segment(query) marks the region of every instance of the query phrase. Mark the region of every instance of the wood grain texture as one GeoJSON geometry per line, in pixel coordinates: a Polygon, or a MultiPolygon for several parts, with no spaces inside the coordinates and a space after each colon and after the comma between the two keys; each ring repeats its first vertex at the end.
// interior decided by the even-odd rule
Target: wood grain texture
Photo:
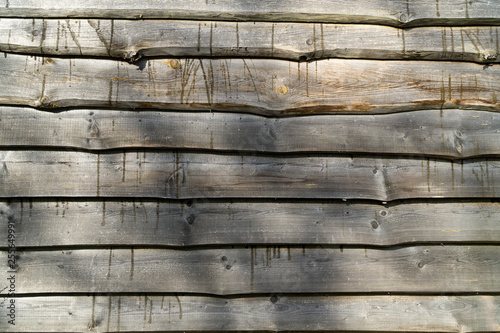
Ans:
{"type": "MultiPolygon", "coordinates": [[[[337,201],[327,202],[308,202],[218,201],[198,200],[182,202],[168,201],[152,201],[137,199],[133,201],[119,200],[80,201],[66,200],[27,199],[0,202],[0,225],[6,225],[9,221],[15,225],[16,245],[20,247],[87,246],[183,246],[249,244],[288,245],[311,244],[389,246],[412,243],[500,243],[500,202],[443,201],[406,202],[390,205],[382,205],[359,202],[347,203],[337,201]]],[[[6,233],[0,243],[0,247],[8,248],[6,233]]]]}
{"type": "MultiPolygon", "coordinates": [[[[497,292],[500,288],[500,246],[478,246],[429,245],[412,247],[383,249],[324,247],[264,247],[201,249],[182,250],[125,248],[17,251],[16,294],[59,293],[113,293],[117,292],[136,293],[198,293],[222,295],[256,293],[339,293],[343,292],[372,293],[394,292],[409,293],[438,293],[497,292]]],[[[1,294],[8,294],[8,272],[4,272],[0,284],[1,294]]],[[[0,251],[0,259],[7,263],[7,251],[0,251]]]]}
{"type": "Polygon", "coordinates": [[[219,150],[224,151],[285,153],[302,152],[370,153],[375,154],[420,155],[448,158],[452,159],[500,155],[500,113],[466,110],[431,110],[381,115],[328,115],[303,117],[269,118],[254,115],[225,113],[159,112],[142,111],[138,112],[107,110],[76,110],[53,113],[18,107],[0,107],[0,146],[5,148],[18,147],[48,147],[63,148],[67,147],[91,150],[130,148],[157,148],[219,150]]]}
{"type": "Polygon", "coordinates": [[[301,63],[280,60],[224,59],[169,59],[145,61],[136,65],[109,60],[95,59],[60,59],[4,54],[8,57],[0,57],[0,75],[9,79],[0,81],[0,103],[28,105],[42,108],[82,107],[158,108],[184,110],[242,111],[267,115],[281,115],[323,113],[386,113],[428,109],[474,109],[500,111],[500,66],[485,66],[471,63],[410,61],[382,61],[335,59],[301,63]]]}
{"type": "Polygon", "coordinates": [[[98,153],[94,154],[84,152],[27,150],[23,151],[0,151],[0,197],[72,197],[81,196],[167,198],[221,198],[225,197],[260,198],[325,198],[370,199],[385,201],[409,198],[443,198],[498,197],[500,180],[500,161],[494,158],[453,161],[424,158],[389,158],[373,156],[318,156],[310,155],[273,157],[232,154],[183,153],[176,151],[153,152],[149,151],[98,153]]]}
{"type": "Polygon", "coordinates": [[[153,0],[142,1],[140,5],[132,1],[95,0],[77,1],[63,3],[55,0],[1,0],[0,17],[35,17],[40,18],[57,17],[104,18],[121,18],[144,19],[155,18],[176,19],[256,20],[322,22],[353,23],[373,23],[400,26],[433,25],[443,25],[500,24],[500,4],[495,1],[467,2],[460,0],[370,0],[357,1],[356,5],[340,0],[308,0],[304,1],[292,0],[286,2],[274,0],[258,5],[249,0],[238,1],[224,0],[159,1],[153,0]]]}
{"type": "Polygon", "coordinates": [[[150,57],[194,56],[199,57],[259,57],[304,60],[327,58],[405,59],[454,60],[493,63],[500,61],[498,26],[448,27],[429,27],[406,29],[372,25],[350,25],[253,22],[179,21],[162,20],[138,21],[123,20],[35,19],[0,19],[0,51],[48,55],[116,57],[127,59],[136,59],[143,56],[150,57]]]}
{"type": "Polygon", "coordinates": [[[454,332],[495,332],[500,330],[498,309],[500,305],[499,296],[329,296],[302,297],[298,296],[276,296],[220,299],[212,297],[163,295],[114,296],[30,297],[15,299],[19,314],[15,328],[6,327],[6,332],[82,332],[90,329],[95,332],[131,332],[204,331],[329,331],[335,331],[454,332]]]}

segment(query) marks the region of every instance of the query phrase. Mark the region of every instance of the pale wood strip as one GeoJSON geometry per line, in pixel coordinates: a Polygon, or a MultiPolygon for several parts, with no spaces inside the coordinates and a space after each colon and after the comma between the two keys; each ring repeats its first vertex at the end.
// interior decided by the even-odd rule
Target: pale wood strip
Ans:
{"type": "Polygon", "coordinates": [[[128,148],[157,148],[223,150],[229,151],[290,153],[295,152],[325,152],[421,155],[450,158],[459,158],[500,155],[499,139],[500,113],[465,110],[433,110],[372,116],[364,115],[331,115],[284,118],[266,118],[254,115],[225,113],[157,112],[142,111],[138,112],[106,110],[77,110],[52,113],[17,107],[0,107],[0,147],[70,147],[90,150],[128,148]]]}
{"type": "Polygon", "coordinates": [[[453,60],[493,63],[500,61],[498,26],[438,27],[428,27],[405,29],[374,25],[249,22],[184,21],[159,20],[142,21],[116,20],[44,19],[0,19],[0,51],[38,54],[43,55],[88,56],[112,57],[128,59],[136,59],[142,56],[165,57],[178,56],[213,57],[268,57],[295,60],[305,60],[335,57],[344,58],[453,60]]]}
{"type": "Polygon", "coordinates": [[[163,108],[181,110],[241,111],[266,115],[280,115],[322,113],[386,113],[428,109],[474,109],[498,111],[500,107],[497,97],[500,93],[500,67],[469,63],[413,61],[383,61],[334,59],[302,63],[280,60],[258,59],[170,59],[143,61],[136,65],[104,59],[57,59],[10,54],[5,57],[0,56],[0,75],[7,79],[0,81],[0,104],[17,104],[48,108],[81,107],[163,108]]]}
{"type": "Polygon", "coordinates": [[[371,199],[385,201],[409,198],[453,198],[488,197],[495,198],[500,192],[500,161],[494,158],[453,161],[425,158],[394,158],[362,155],[358,156],[329,155],[273,156],[226,154],[188,153],[176,151],[125,151],[121,153],[96,153],[61,151],[26,150],[22,151],[0,151],[0,197],[75,197],[82,196],[162,198],[221,198],[225,197],[260,198],[322,198],[371,199]]]}
{"type": "MultiPolygon", "coordinates": [[[[411,293],[443,293],[496,292],[500,291],[500,246],[479,246],[429,245],[403,248],[375,249],[369,248],[282,247],[276,246],[239,248],[195,249],[187,250],[129,248],[48,250],[17,251],[16,294],[59,293],[113,293],[117,292],[136,293],[201,293],[222,295],[256,293],[336,293],[349,292],[372,293],[392,292],[411,293]]],[[[0,284],[2,295],[8,294],[8,272],[4,270],[0,284]]],[[[7,264],[7,251],[0,251],[0,259],[7,264]]]]}
{"type": "MultiPolygon", "coordinates": [[[[403,202],[393,205],[382,205],[365,203],[323,202],[262,202],[190,200],[185,202],[134,200],[96,200],[90,201],[31,199],[0,202],[0,223],[5,226],[9,222],[15,225],[16,245],[20,247],[85,246],[183,246],[249,244],[287,245],[317,244],[387,246],[412,243],[482,243],[500,243],[500,202],[443,201],[403,202]]],[[[0,247],[8,247],[8,240],[7,236],[1,238],[0,247]]]]}
{"type": "Polygon", "coordinates": [[[27,297],[14,300],[17,308],[16,326],[6,326],[6,332],[82,332],[91,329],[100,332],[131,332],[206,331],[329,331],[442,332],[456,331],[465,332],[495,332],[500,330],[498,309],[500,301],[498,296],[297,296],[280,296],[237,298],[217,298],[211,297],[162,295],[114,296],[27,297]]]}
{"type": "Polygon", "coordinates": [[[286,2],[276,0],[268,1],[264,4],[256,5],[252,0],[244,0],[236,2],[229,0],[199,0],[181,1],[167,0],[163,1],[149,0],[142,1],[140,6],[131,0],[118,2],[111,0],[90,0],[62,3],[56,0],[1,0],[0,17],[24,17],[28,18],[69,17],[92,18],[172,19],[225,20],[258,20],[352,23],[373,23],[400,26],[433,25],[445,25],[500,24],[500,4],[495,1],[486,1],[469,3],[461,0],[360,0],[354,4],[341,0],[290,0],[286,2]]]}

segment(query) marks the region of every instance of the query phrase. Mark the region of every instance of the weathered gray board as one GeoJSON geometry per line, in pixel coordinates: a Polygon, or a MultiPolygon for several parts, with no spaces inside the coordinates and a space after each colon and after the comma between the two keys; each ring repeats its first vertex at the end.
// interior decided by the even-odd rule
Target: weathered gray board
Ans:
{"type": "Polygon", "coordinates": [[[50,17],[117,18],[147,19],[152,18],[181,19],[252,20],[293,21],[318,22],[362,23],[373,23],[397,26],[442,25],[500,24],[500,4],[496,1],[431,0],[367,0],[357,1],[355,6],[350,2],[342,0],[290,0],[286,2],[273,0],[262,3],[249,0],[234,1],[230,0],[198,0],[182,1],[166,0],[162,1],[148,0],[137,2],[129,0],[119,2],[112,0],[81,0],[61,3],[57,0],[0,0],[0,17],[34,17],[43,18],[50,17]]]}
{"type": "Polygon", "coordinates": [[[188,198],[220,198],[224,197],[259,198],[324,198],[369,199],[385,201],[409,198],[444,198],[497,197],[500,192],[500,159],[492,158],[453,161],[425,158],[395,158],[365,155],[357,156],[333,155],[268,156],[229,154],[190,153],[175,151],[149,151],[97,153],[62,151],[24,150],[20,151],[0,151],[0,197],[73,197],[78,196],[188,198]]]}
{"type": "Polygon", "coordinates": [[[7,79],[0,81],[0,104],[17,104],[48,108],[78,107],[164,108],[182,110],[199,110],[242,111],[267,115],[279,115],[325,113],[385,113],[427,109],[474,109],[500,111],[500,66],[485,66],[471,63],[412,61],[386,61],[333,59],[302,63],[281,60],[253,59],[170,59],[146,61],[138,65],[109,60],[95,59],[58,59],[9,54],[3,54],[7,57],[0,56],[0,75],[7,79]]]}
{"type": "MultiPolygon", "coordinates": [[[[446,293],[497,292],[500,288],[500,246],[484,245],[456,246],[452,245],[427,245],[411,247],[378,249],[367,248],[317,247],[226,247],[186,250],[122,248],[17,251],[16,294],[59,293],[198,293],[224,295],[258,293],[446,293]]],[[[5,296],[8,292],[9,281],[5,278],[0,281],[0,292],[5,296]]],[[[0,261],[7,263],[7,251],[0,251],[0,261]]]]}
{"type": "Polygon", "coordinates": [[[18,147],[30,147],[79,148],[91,150],[125,148],[150,148],[203,149],[248,152],[326,152],[421,155],[450,158],[459,158],[500,155],[500,113],[468,110],[430,110],[381,115],[329,115],[283,118],[267,118],[253,115],[226,113],[158,112],[142,111],[138,112],[107,110],[75,110],[53,113],[18,107],[0,107],[0,146],[5,148],[18,147]]]}
{"type": "Polygon", "coordinates": [[[151,21],[105,20],[7,19],[0,19],[0,51],[49,55],[114,57],[134,60],[141,56],[252,57],[271,57],[295,60],[307,60],[333,57],[395,60],[401,59],[455,60],[493,63],[500,61],[499,38],[499,27],[494,26],[456,27],[430,27],[403,29],[384,26],[366,25],[303,24],[297,23],[188,21],[173,21],[155,20],[151,21]]]}
{"type": "MultiPolygon", "coordinates": [[[[270,195],[267,191],[262,191],[262,184],[275,191],[273,181],[277,181],[279,190],[308,196],[310,184],[324,183],[320,197],[327,193],[338,195],[343,191],[334,185],[366,193],[365,187],[382,198],[396,198],[398,190],[409,193],[412,186],[416,186],[416,191],[432,197],[447,196],[454,198],[464,196],[495,197],[498,192],[498,162],[496,158],[453,162],[412,158],[400,159],[420,163],[409,168],[400,164],[387,164],[388,158],[378,156],[350,158],[346,156],[287,156],[279,155],[243,156],[244,164],[236,154],[207,154],[164,152],[148,151],[130,151],[125,140],[113,139],[125,149],[125,158],[122,152],[90,154],[66,151],[49,152],[47,148],[65,143],[56,136],[71,136],[61,127],[45,138],[47,145],[34,147],[27,140],[27,147],[38,150],[25,153],[1,151],[0,156],[0,189],[11,186],[4,191],[17,192],[9,181],[18,179],[18,187],[28,195],[21,202],[14,199],[2,219],[14,220],[19,236],[23,236],[26,229],[34,225],[43,236],[30,237],[31,242],[41,241],[35,246],[42,246],[59,237],[63,247],[52,251],[40,248],[20,249],[17,286],[21,286],[18,291],[25,292],[30,289],[40,297],[17,297],[19,324],[15,329],[27,331],[100,331],[231,330],[249,329],[274,331],[281,330],[420,331],[499,331],[498,299],[500,264],[498,241],[496,234],[498,223],[498,202],[465,202],[452,200],[439,201],[403,202],[405,206],[379,205],[348,201],[344,203],[338,201],[324,203],[328,217],[322,215],[316,201],[303,202],[295,194],[293,202],[262,200],[236,200],[233,205],[229,200],[158,202],[153,200],[141,202],[139,198],[149,187],[161,194],[169,188],[168,198],[178,196],[174,188],[196,188],[199,180],[204,187],[211,174],[226,176],[226,169],[213,165],[212,161],[229,159],[229,170],[243,167],[246,173],[233,173],[232,176],[245,176],[248,182],[238,183],[241,194],[230,194],[239,196],[270,195]],[[354,217],[347,222],[360,236],[362,242],[378,245],[391,245],[395,242],[451,242],[456,245],[419,245],[415,247],[374,249],[364,244],[356,244],[357,248],[326,245],[321,248],[311,244],[339,244],[343,241],[357,239],[357,234],[341,233],[340,219],[342,215],[354,217]],[[208,243],[208,233],[201,238],[202,225],[205,229],[218,224],[222,229],[229,225],[245,226],[236,234],[218,234],[221,243],[214,243],[204,248],[186,250],[164,249],[162,242],[170,242],[174,245],[191,245],[197,242],[208,243]],[[121,192],[113,195],[124,195],[109,201],[100,201],[94,198],[63,198],[74,201],[57,203],[51,199],[44,201],[29,196],[28,188],[41,196],[54,195],[53,188],[69,192],[75,184],[83,189],[82,193],[67,194],[73,196],[86,195],[90,196],[107,195],[115,185],[121,192]],[[271,232],[284,234],[281,239],[290,235],[290,223],[296,222],[305,229],[301,235],[295,234],[297,242],[290,246],[265,243],[274,239],[263,238],[271,232]],[[314,292],[314,288],[337,295],[347,292],[359,293],[368,292],[385,294],[391,292],[410,293],[415,296],[352,295],[327,297],[317,294],[300,295],[296,294],[282,297],[279,293],[286,289],[291,293],[314,292]],[[158,240],[158,248],[139,249],[128,243],[131,239],[121,238],[117,229],[138,233],[134,238],[146,247],[147,237],[158,240]],[[247,293],[244,298],[220,297],[182,296],[183,290],[194,290],[200,293],[247,293]],[[319,182],[303,182],[310,170],[312,176],[326,176],[322,168],[329,169],[323,162],[334,160],[334,181],[316,177],[319,182]],[[435,294],[447,293],[494,293],[495,296],[485,295],[457,297],[447,296],[420,296],[427,292],[435,294]],[[107,288],[118,294],[85,297],[86,291],[79,297],[70,293],[87,289],[104,293],[107,288]],[[293,179],[284,179],[280,169],[290,160],[296,172],[292,174],[293,179]],[[252,241],[264,239],[262,245],[243,248],[244,237],[255,235],[252,241]],[[114,249],[98,243],[100,231],[106,231],[109,242],[114,241],[114,249]],[[234,237],[240,231],[240,246],[233,249],[229,246],[220,245],[234,237]],[[244,212],[258,212],[259,220],[239,220],[244,212]],[[20,170],[2,153],[12,156],[22,156],[20,170]],[[203,174],[204,178],[191,179],[191,172],[196,173],[198,169],[208,168],[209,173],[203,174]],[[273,229],[270,218],[288,223],[282,226],[288,230],[273,229]],[[49,292],[68,292],[67,297],[51,297],[44,293],[43,288],[49,292]],[[153,235],[157,220],[159,231],[163,227],[163,240],[153,235]],[[153,297],[137,296],[141,288],[144,293],[162,291],[153,297]],[[356,163],[362,159],[378,162],[374,167],[356,163]],[[250,296],[262,293],[277,293],[279,295],[254,298],[250,296]],[[322,234],[329,229],[337,238],[326,241],[327,234],[322,234]],[[303,248],[299,245],[301,236],[311,242],[303,248]],[[143,175],[159,181],[152,184],[148,181],[143,182],[143,175]],[[47,232],[54,227],[62,228],[59,234],[47,232]],[[93,244],[85,240],[94,229],[93,244]],[[299,205],[305,211],[292,210],[292,204],[299,205]],[[283,215],[279,205],[294,214],[283,215]],[[71,230],[72,221],[79,221],[78,226],[71,230]],[[396,187],[392,181],[399,172],[403,178],[396,178],[396,187]],[[249,192],[246,184],[256,180],[249,192]],[[68,244],[77,238],[81,235],[80,243],[68,244]],[[35,216],[53,216],[38,221],[35,216]],[[484,241],[491,244],[481,246],[476,243],[484,241]],[[325,221],[323,225],[314,226],[317,221],[325,221]],[[48,204],[46,211],[42,211],[42,204],[48,204]],[[465,177],[462,185],[462,162],[465,177]],[[122,181],[132,185],[125,189],[122,181]],[[249,232],[249,226],[259,228],[249,232]],[[59,158],[68,153],[69,159],[59,158]],[[154,217],[158,206],[158,220],[154,217]],[[54,222],[67,222],[54,226],[54,222]],[[48,184],[48,191],[41,190],[48,184]],[[379,240],[386,244],[374,244],[379,240]],[[85,156],[81,165],[80,156],[85,156]],[[193,167],[191,161],[199,163],[193,167]],[[30,213],[30,199],[33,206],[30,213]],[[311,216],[319,219],[308,220],[311,216]],[[171,313],[167,320],[167,310],[171,313]],[[39,160],[41,169],[37,170],[39,160]],[[329,220],[320,220],[319,216],[329,220]]],[[[427,121],[414,119],[420,124],[405,127],[399,135],[407,146],[395,141],[391,152],[388,141],[381,147],[393,154],[405,147],[411,148],[410,139],[419,138],[425,143],[423,134],[417,134],[417,129],[432,139],[427,154],[431,156],[435,152],[451,157],[490,155],[482,150],[490,147],[494,156],[497,142],[495,123],[487,117],[494,114],[483,112],[474,121],[476,126],[484,126],[487,132],[471,127],[477,133],[473,139],[459,122],[468,123],[467,111],[462,111],[459,119],[447,123],[447,108],[499,111],[497,97],[499,88],[498,67],[471,66],[467,64],[454,65],[444,62],[434,63],[407,61],[395,66],[390,62],[351,63],[347,66],[337,62],[325,67],[317,66],[320,76],[327,72],[327,78],[312,79],[317,63],[276,62],[269,60],[260,67],[254,62],[241,59],[229,65],[221,60],[217,62],[206,60],[202,63],[194,58],[187,65],[185,60],[162,59],[156,62],[140,62],[137,67],[109,60],[106,66],[99,65],[103,60],[60,59],[42,58],[37,60],[22,58],[21,64],[17,67],[8,62],[2,62],[0,69],[5,71],[0,89],[6,93],[3,98],[16,100],[0,103],[39,106],[54,108],[60,106],[78,106],[165,108],[192,110],[250,111],[270,115],[280,115],[290,110],[298,114],[303,111],[318,113],[364,112],[383,113],[422,109],[429,110],[434,116],[427,121]],[[162,74],[161,65],[165,70],[178,72],[167,75],[162,74]],[[175,99],[174,95],[183,93],[184,99],[175,99]],[[414,136],[407,134],[408,128],[415,130],[414,136]],[[322,88],[326,88],[326,96],[335,96],[324,99],[322,88]],[[236,78],[229,76],[229,71],[236,72],[236,78]],[[211,78],[214,73],[221,73],[218,77],[211,78]],[[125,94],[131,95],[131,100],[124,98],[125,94]],[[171,89],[155,91],[159,87],[171,89]],[[127,70],[134,73],[125,77],[127,70]],[[320,104],[320,108],[316,109],[314,103],[320,104]],[[31,94],[23,95],[22,89],[31,94]],[[228,84],[237,85],[229,89],[228,84]],[[345,102],[347,107],[340,110],[345,102]],[[168,85],[175,81],[177,85],[168,85]],[[390,105],[381,105],[388,101],[390,105]],[[57,104],[58,99],[64,102],[57,104]]],[[[153,0],[148,0],[144,3],[90,0],[84,3],[72,2],[68,4],[70,15],[109,15],[136,15],[135,18],[146,18],[151,14],[169,18],[176,15],[181,18],[226,20],[238,13],[238,19],[291,20],[327,20],[335,22],[379,23],[397,25],[499,24],[499,3],[486,2],[430,0],[412,1],[405,0],[358,2],[355,6],[348,2],[329,1],[320,3],[309,1],[286,3],[273,1],[256,4],[245,0],[236,2],[227,0],[174,3],[170,1],[160,3],[153,0]],[[359,5],[359,10],[351,10],[359,5]],[[217,11],[221,16],[215,17],[217,11]]],[[[496,27],[487,27],[485,34],[469,31],[470,36],[455,27],[434,29],[441,32],[442,41],[435,48],[436,56],[450,57],[450,60],[472,60],[477,55],[489,61],[498,56],[496,27]],[[470,59],[457,59],[457,53],[473,57],[470,59]],[[461,38],[464,37],[464,49],[460,50],[461,38]],[[457,52],[449,55],[453,48],[457,52]]],[[[103,141],[113,124],[102,110],[96,110],[93,116],[88,115],[93,110],[84,110],[80,135],[70,137],[85,149],[107,148],[103,141]]],[[[31,1],[7,0],[0,12],[10,16],[37,12],[38,18],[65,16],[63,4],[52,0],[38,1],[40,11],[36,10],[37,3],[31,1]]],[[[275,138],[287,138],[275,131],[281,130],[298,131],[296,127],[284,127],[279,120],[274,128],[268,119],[243,116],[244,121],[253,120],[260,124],[267,123],[270,130],[261,132],[268,141],[260,142],[247,151],[279,152],[282,148],[271,144],[274,130],[275,138]]],[[[47,21],[33,19],[25,32],[30,43],[38,43],[39,51],[45,51],[45,43],[53,26],[47,21]]],[[[214,149],[231,150],[224,141],[233,141],[232,137],[226,136],[224,140],[199,129],[203,134],[200,138],[205,146],[200,148],[195,138],[191,148],[179,139],[179,145],[165,148],[210,149],[211,136],[214,149]]],[[[210,52],[210,29],[212,32],[212,57],[215,43],[219,42],[215,23],[200,30],[200,56],[210,52]]],[[[62,37],[78,49],[77,41],[85,50],[84,36],[79,35],[72,21],[68,21],[71,26],[60,32],[60,42],[62,37]]],[[[103,44],[111,45],[111,21],[96,21],[95,25],[102,35],[103,44]]],[[[140,118],[140,113],[134,114],[151,128],[132,123],[124,123],[124,127],[156,131],[151,123],[160,116],[149,118],[140,118]]],[[[242,178],[234,178],[217,188],[206,186],[207,194],[218,196],[227,194],[225,186],[242,178]]],[[[72,111],[58,115],[62,120],[41,116],[40,120],[52,122],[43,126],[51,128],[67,120],[66,115],[80,113],[72,111]]],[[[318,35],[306,38],[297,35],[297,41],[301,41],[307,52],[314,51],[314,40],[318,44],[318,35]]],[[[343,132],[350,140],[344,142],[343,153],[357,145],[367,145],[351,139],[361,133],[343,132]]],[[[41,136],[47,129],[33,126],[23,128],[17,126],[17,131],[39,131],[41,136]]],[[[303,140],[308,146],[295,146],[290,152],[322,146],[303,140]]],[[[405,30],[405,51],[411,49],[411,30],[405,30]]],[[[220,125],[214,132],[222,133],[229,128],[236,132],[237,126],[220,125]]],[[[390,128],[373,128],[386,134],[385,142],[393,138],[389,133],[390,128]]],[[[156,138],[160,146],[174,143],[173,139],[156,138]]],[[[327,29],[316,23],[315,31],[327,35],[327,29]]],[[[149,144],[143,135],[137,139],[145,148],[149,144]]],[[[402,30],[397,50],[401,55],[403,39],[402,30]]],[[[11,328],[4,328],[6,321],[0,321],[0,332],[11,328]]],[[[323,148],[317,152],[330,152],[326,141],[323,148]]],[[[276,30],[270,44],[279,40],[276,30]]],[[[227,122],[217,114],[211,119],[227,122]]],[[[211,127],[209,117],[201,126],[211,127]]],[[[229,42],[237,40],[233,29],[229,42]]],[[[261,44],[269,49],[269,37],[261,44]]],[[[93,29],[91,36],[95,42],[97,31],[93,29]]],[[[349,57],[358,56],[351,49],[349,57]]],[[[5,54],[6,59],[12,59],[13,54],[5,54]]],[[[150,51],[164,53],[162,48],[150,51]]],[[[9,282],[5,278],[1,290],[9,282]]],[[[0,259],[6,262],[5,251],[0,259]]],[[[330,141],[341,142],[335,136],[330,141]]],[[[414,149],[402,153],[413,154],[414,149]]],[[[136,22],[144,25],[152,22],[136,22]]],[[[32,140],[38,136],[26,136],[32,140]]],[[[365,152],[379,154],[374,150],[365,152]]],[[[19,135],[10,131],[8,135],[19,135]]],[[[13,198],[7,193],[9,202],[13,198]]],[[[368,130],[369,123],[363,123],[368,130]]],[[[342,27],[353,29],[357,26],[342,27]]],[[[233,48],[238,52],[238,44],[233,48]]],[[[239,123],[245,127],[249,123],[239,123]]],[[[67,22],[61,21],[61,27],[67,22]]],[[[114,21],[117,27],[121,23],[114,21]]],[[[285,177],[289,170],[285,168],[285,177]]],[[[235,22],[228,27],[235,27],[235,22]]],[[[197,127],[185,128],[191,130],[197,127]]]]}
{"type": "MultiPolygon", "coordinates": [[[[442,201],[401,202],[394,205],[381,205],[362,202],[346,203],[341,201],[321,202],[245,201],[145,201],[139,198],[133,201],[115,200],[96,201],[74,200],[28,200],[0,201],[0,225],[5,225],[9,222],[15,225],[16,245],[20,247],[85,246],[120,246],[131,245],[154,246],[183,246],[249,244],[287,245],[296,244],[344,244],[386,246],[414,243],[500,243],[500,202],[442,201]]],[[[8,248],[8,237],[0,239],[0,247],[8,248]]]]}
{"type": "Polygon", "coordinates": [[[498,311],[500,300],[498,296],[332,296],[280,296],[233,298],[222,298],[195,296],[176,296],[170,295],[160,296],[140,295],[138,296],[109,296],[31,297],[15,299],[19,314],[16,327],[6,327],[6,332],[85,332],[90,329],[94,332],[118,332],[203,331],[349,331],[456,332],[483,332],[500,330],[500,316],[498,311]]]}

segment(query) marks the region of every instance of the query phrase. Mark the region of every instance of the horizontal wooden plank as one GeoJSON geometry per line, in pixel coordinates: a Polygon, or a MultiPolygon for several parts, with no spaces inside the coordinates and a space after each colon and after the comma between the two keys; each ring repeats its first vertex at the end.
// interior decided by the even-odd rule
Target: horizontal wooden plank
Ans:
{"type": "Polygon", "coordinates": [[[440,198],[497,197],[500,192],[500,160],[495,158],[453,161],[424,158],[389,158],[374,156],[355,156],[331,155],[269,156],[230,154],[187,153],[176,151],[149,151],[98,153],[59,151],[27,150],[23,151],[0,151],[0,197],[73,197],[82,196],[162,198],[220,198],[224,197],[261,198],[324,198],[369,199],[385,201],[409,198],[440,198]]]}
{"type": "MultiPolygon", "coordinates": [[[[57,293],[112,293],[116,292],[137,293],[202,293],[222,295],[256,293],[332,293],[351,292],[374,293],[390,292],[421,293],[497,292],[500,288],[500,246],[455,246],[430,245],[402,248],[377,249],[359,248],[335,248],[315,247],[311,248],[270,246],[262,247],[177,250],[167,249],[147,249],[129,248],[17,251],[16,294],[57,293]]],[[[7,279],[11,273],[4,271],[0,280],[0,293],[6,295],[10,284],[7,279]]],[[[7,251],[0,251],[0,259],[7,264],[7,251]]]]}
{"type": "Polygon", "coordinates": [[[191,56],[200,57],[269,57],[296,60],[305,60],[338,57],[342,58],[456,60],[494,63],[500,61],[499,38],[498,26],[450,27],[429,27],[406,29],[372,25],[350,25],[254,22],[178,21],[156,20],[150,21],[108,20],[0,19],[0,51],[49,55],[94,56],[136,59],[142,56],[151,57],[191,56]]]}
{"type": "Polygon", "coordinates": [[[471,63],[410,61],[385,61],[333,59],[302,63],[281,60],[255,59],[171,59],[144,61],[136,65],[111,60],[95,59],[56,59],[19,55],[3,54],[7,57],[0,56],[0,74],[7,79],[0,81],[0,104],[17,104],[48,108],[79,107],[163,108],[181,110],[239,111],[269,115],[280,115],[322,113],[386,113],[426,109],[474,109],[500,111],[500,66],[485,66],[471,63]]]}
{"type": "MultiPolygon", "coordinates": [[[[135,200],[136,201],[112,200],[89,201],[23,199],[0,203],[0,225],[12,224],[15,228],[16,246],[21,247],[84,246],[182,246],[248,244],[290,245],[315,244],[387,246],[412,243],[482,243],[500,243],[500,202],[443,201],[403,202],[393,205],[382,205],[359,202],[350,203],[338,202],[306,202],[218,201],[198,200],[183,202],[135,200]]],[[[5,234],[0,240],[0,247],[8,247],[8,239],[5,228],[0,235],[5,234]]]]}
{"type": "Polygon", "coordinates": [[[381,115],[328,115],[301,117],[271,118],[245,114],[220,113],[164,112],[166,113],[143,111],[138,112],[105,110],[76,110],[53,113],[18,107],[0,107],[0,147],[69,147],[90,150],[128,148],[198,149],[249,152],[274,152],[278,153],[311,152],[370,153],[379,154],[416,155],[450,158],[459,158],[500,155],[499,139],[500,113],[466,110],[431,110],[381,115]]]}
{"type": "Polygon", "coordinates": [[[237,298],[220,298],[195,296],[147,295],[139,296],[114,296],[28,297],[15,299],[16,313],[16,326],[5,327],[7,332],[82,332],[90,329],[99,332],[119,332],[216,331],[328,331],[443,332],[495,332],[500,330],[498,309],[500,305],[500,296],[333,296],[280,296],[237,298]]]}
{"type": "Polygon", "coordinates": [[[258,6],[252,1],[247,0],[235,2],[230,0],[203,0],[179,1],[167,0],[163,1],[147,0],[142,2],[140,7],[133,1],[91,0],[61,3],[55,0],[3,0],[0,9],[0,17],[38,17],[122,18],[145,19],[154,18],[183,19],[252,20],[359,23],[374,23],[398,26],[466,24],[500,24],[500,5],[496,1],[466,2],[459,0],[387,0],[373,1],[369,0],[357,1],[356,6],[341,0],[289,0],[285,5],[282,1],[272,0],[258,6]]]}

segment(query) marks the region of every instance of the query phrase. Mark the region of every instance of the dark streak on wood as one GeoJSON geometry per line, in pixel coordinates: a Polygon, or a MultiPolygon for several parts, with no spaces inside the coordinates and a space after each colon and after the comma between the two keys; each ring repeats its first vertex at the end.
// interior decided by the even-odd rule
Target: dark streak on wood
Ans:
{"type": "Polygon", "coordinates": [[[71,26],[69,18],[68,20],[67,18],[66,23],[67,27],[70,33],[73,40],[77,46],[80,51],[80,55],[83,55],[81,46],[76,35],[71,26]]]}

